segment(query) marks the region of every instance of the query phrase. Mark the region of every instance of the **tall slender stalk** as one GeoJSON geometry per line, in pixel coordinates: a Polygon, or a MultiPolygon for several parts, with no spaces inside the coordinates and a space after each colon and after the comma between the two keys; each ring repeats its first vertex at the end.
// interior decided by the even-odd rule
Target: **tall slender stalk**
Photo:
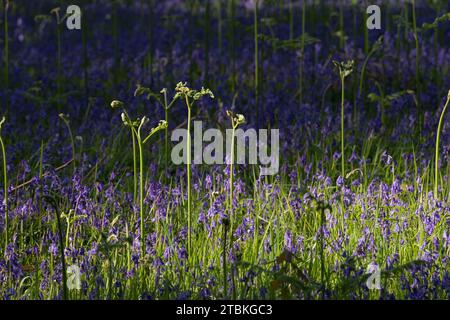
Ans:
{"type": "Polygon", "coordinates": [[[113,109],[117,108],[121,108],[124,116],[122,118],[123,123],[128,126],[129,126],[132,139],[133,164],[133,179],[134,177],[133,186],[133,199],[134,203],[137,203],[138,193],[138,183],[137,162],[136,141],[137,137],[136,136],[135,123],[132,123],[131,119],[126,110],[122,101],[115,100],[111,102],[111,106],[113,109]]]}
{"type": "MultiPolygon", "coordinates": [[[[44,146],[44,142],[45,141],[41,140],[40,154],[39,161],[39,182],[41,190],[43,189],[43,164],[44,146]]],[[[42,199],[43,198],[39,197],[39,212],[42,212],[42,199]]]]}
{"type": "Polygon", "coordinates": [[[139,186],[140,188],[139,193],[140,213],[141,247],[141,255],[144,256],[145,252],[144,212],[144,183],[144,166],[143,149],[143,145],[158,131],[167,127],[167,122],[163,120],[160,121],[158,126],[152,129],[145,139],[142,139],[141,134],[141,130],[143,127],[149,120],[145,115],[141,120],[137,130],[135,133],[137,139],[139,151],[139,186]]]}
{"type": "MultiPolygon", "coordinates": [[[[177,100],[178,98],[177,94],[170,103],[168,103],[167,94],[167,89],[165,88],[160,91],[163,95],[164,100],[162,104],[165,112],[165,120],[168,124],[169,122],[169,110],[177,100]]],[[[165,165],[166,173],[169,167],[169,130],[168,125],[165,129],[165,165]]]]}
{"type": "Polygon", "coordinates": [[[227,234],[229,221],[225,218],[222,222],[223,233],[222,237],[223,245],[222,257],[223,281],[224,293],[224,297],[225,299],[228,293],[228,289],[227,285],[228,283],[227,278],[227,252],[226,247],[227,249],[227,234]]]}
{"type": "MultiPolygon", "coordinates": [[[[134,95],[137,96],[144,94],[147,94],[147,98],[149,101],[151,97],[155,98],[158,103],[163,107],[165,114],[165,121],[169,124],[169,111],[172,106],[179,97],[180,96],[176,95],[169,104],[168,102],[167,95],[167,89],[163,88],[158,94],[152,91],[151,89],[138,85],[134,95]],[[162,93],[162,101],[160,95],[162,93]]],[[[169,135],[168,126],[165,129],[165,146],[164,150],[165,156],[164,154],[165,168],[167,172],[169,164],[168,165],[169,159],[169,135]]]]}
{"type": "Polygon", "coordinates": [[[6,93],[6,108],[7,114],[9,111],[9,98],[8,94],[9,86],[9,41],[8,20],[9,0],[5,0],[4,11],[4,78],[4,82],[6,93]]]}
{"type": "Polygon", "coordinates": [[[369,59],[374,55],[379,48],[381,48],[383,41],[383,36],[380,36],[375,43],[370,51],[367,55],[364,61],[361,69],[361,73],[359,85],[359,93],[360,97],[362,95],[364,100],[365,95],[363,91],[363,86],[365,78],[365,73],[369,59]]]}
{"type": "Polygon", "coordinates": [[[137,131],[137,139],[139,154],[139,197],[140,219],[140,227],[141,249],[141,256],[143,257],[145,253],[145,245],[144,222],[144,176],[143,155],[143,151],[142,142],[140,134],[141,128],[144,123],[144,117],[137,131]]]}
{"type": "MultiPolygon", "coordinates": [[[[243,115],[239,114],[235,114],[227,110],[227,114],[231,121],[232,127],[231,143],[230,152],[230,163],[229,170],[230,168],[229,177],[229,199],[228,208],[230,223],[230,236],[229,234],[230,239],[229,241],[231,246],[230,250],[233,250],[232,244],[233,244],[234,217],[233,203],[234,191],[234,180],[233,182],[234,174],[234,159],[235,137],[235,132],[238,126],[245,123],[245,119],[243,115]]],[[[232,267],[231,272],[231,277],[233,285],[233,299],[236,299],[235,276],[235,269],[236,268],[232,267]]]]}
{"type": "MultiPolygon", "coordinates": [[[[364,10],[364,17],[363,22],[364,38],[364,53],[367,55],[369,52],[369,31],[366,25],[366,22],[368,18],[368,15],[366,10],[364,10]]],[[[367,7],[367,0],[366,3],[365,7],[367,7]]]]}
{"type": "Polygon", "coordinates": [[[259,97],[259,64],[258,31],[258,20],[259,0],[255,0],[254,3],[254,60],[255,64],[254,77],[254,89],[255,101],[256,115],[257,127],[259,127],[259,105],[258,101],[259,97]]]}
{"type": "Polygon", "coordinates": [[[140,218],[141,240],[141,251],[142,257],[145,253],[145,243],[144,220],[144,183],[145,185],[144,178],[144,166],[143,149],[143,145],[158,131],[167,127],[167,122],[161,119],[157,127],[152,128],[150,132],[145,139],[141,139],[141,130],[144,125],[149,121],[147,117],[144,116],[141,120],[137,130],[136,135],[139,149],[139,160],[140,160],[139,164],[140,168],[139,180],[140,192],[139,190],[140,214],[140,218]]]}
{"type": "Polygon", "coordinates": [[[186,104],[188,111],[187,134],[187,157],[186,161],[187,167],[187,198],[188,196],[187,202],[188,236],[188,252],[191,252],[191,202],[192,204],[191,197],[191,106],[188,98],[186,94],[185,97],[186,104]]]}
{"type": "MultiPolygon", "coordinates": [[[[165,155],[165,165],[166,173],[168,169],[169,155],[169,130],[167,126],[165,129],[165,149],[164,147],[165,155]]],[[[168,124],[169,122],[169,110],[170,106],[168,106],[167,101],[167,90],[163,89],[162,91],[164,96],[164,102],[165,120],[168,124]]]]}
{"type": "MultiPolygon", "coordinates": [[[[326,221],[325,210],[330,209],[329,206],[321,202],[318,203],[318,208],[317,208],[320,212],[320,240],[319,244],[320,260],[320,271],[321,285],[325,287],[325,265],[324,260],[325,262],[324,255],[324,233],[326,225],[326,221]]],[[[322,297],[324,300],[325,296],[325,288],[323,288],[322,291],[322,297]]]]}
{"type": "Polygon", "coordinates": [[[344,137],[345,133],[344,129],[345,119],[345,115],[344,111],[345,107],[345,79],[353,70],[353,65],[355,61],[351,60],[347,62],[339,62],[333,61],[334,65],[339,68],[339,74],[341,82],[341,172],[343,179],[345,176],[345,146],[344,137]]]}
{"type": "MultiPolygon", "coordinates": [[[[133,142],[135,137],[138,146],[139,156],[139,195],[140,217],[140,229],[141,251],[142,258],[145,254],[145,247],[144,212],[144,164],[143,145],[157,132],[162,129],[165,129],[168,125],[166,121],[160,120],[158,126],[151,129],[149,134],[147,135],[145,139],[142,139],[141,132],[142,128],[150,121],[145,115],[140,121],[139,119],[134,121],[130,118],[121,101],[115,100],[111,102],[111,108],[122,108],[123,111],[121,115],[122,121],[125,126],[129,126],[132,130],[133,142]]],[[[135,168],[135,174],[136,172],[136,164],[134,164],[135,168]]]]}
{"type": "Polygon", "coordinates": [[[234,120],[232,118],[232,136],[230,152],[229,181],[229,210],[231,231],[230,233],[232,238],[232,236],[234,225],[234,221],[233,202],[233,196],[234,190],[233,192],[234,183],[233,179],[234,173],[234,160],[235,138],[235,133],[236,127],[234,123],[234,120]]]}
{"type": "Polygon", "coordinates": [[[137,203],[138,191],[138,182],[137,163],[136,140],[135,131],[131,126],[130,129],[132,138],[132,142],[133,162],[133,180],[134,178],[133,185],[133,197],[134,203],[137,203]]]}
{"type": "Polygon", "coordinates": [[[439,122],[436,136],[435,155],[435,169],[434,190],[434,196],[437,200],[438,195],[439,175],[439,148],[440,138],[444,116],[450,100],[450,90],[449,90],[446,102],[441,114],[439,122]]]}
{"type": "Polygon", "coordinates": [[[187,179],[187,197],[188,195],[187,204],[188,240],[188,254],[192,253],[191,248],[191,208],[192,204],[191,193],[191,131],[191,112],[194,102],[202,98],[203,96],[208,95],[212,98],[214,98],[213,93],[208,89],[203,88],[203,86],[201,90],[194,90],[189,88],[186,83],[179,82],[175,88],[176,94],[173,101],[174,101],[179,97],[183,97],[188,111],[187,120],[187,138],[186,147],[187,153],[186,157],[187,179]]]}
{"type": "Polygon", "coordinates": [[[344,100],[344,96],[345,88],[344,90],[345,82],[343,77],[341,77],[341,172],[343,179],[345,176],[345,141],[344,143],[345,136],[344,125],[345,127],[344,100]]]}
{"type": "MultiPolygon", "coordinates": [[[[234,238],[233,240],[234,220],[233,198],[234,190],[234,183],[233,179],[234,173],[234,159],[235,131],[236,127],[233,123],[232,134],[231,148],[230,161],[229,184],[230,191],[229,192],[229,205],[230,227],[230,250],[232,254],[234,253],[233,246],[234,238]]],[[[235,274],[235,268],[232,264],[231,269],[232,291],[232,296],[235,301],[236,298],[235,274]]]]}
{"type": "Polygon", "coordinates": [[[2,153],[3,167],[3,173],[4,195],[4,200],[3,200],[5,208],[5,224],[4,228],[5,232],[5,251],[7,246],[9,241],[8,234],[8,220],[9,216],[8,205],[8,187],[7,166],[6,153],[5,146],[4,142],[2,138],[1,133],[2,126],[6,119],[3,117],[0,122],[0,144],[2,153]]]}
{"type": "Polygon", "coordinates": [[[234,162],[235,136],[235,132],[239,125],[245,124],[245,117],[241,114],[235,114],[231,111],[227,111],[227,114],[231,121],[232,127],[231,144],[230,149],[230,153],[229,158],[230,156],[229,169],[230,169],[229,184],[230,189],[229,194],[229,208],[230,222],[231,238],[233,231],[234,224],[233,211],[233,192],[234,184],[233,186],[234,172],[234,162]]]}

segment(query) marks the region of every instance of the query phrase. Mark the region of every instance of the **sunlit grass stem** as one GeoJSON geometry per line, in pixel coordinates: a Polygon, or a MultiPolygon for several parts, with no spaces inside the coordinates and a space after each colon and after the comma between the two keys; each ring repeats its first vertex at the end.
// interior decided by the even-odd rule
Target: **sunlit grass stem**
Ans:
{"type": "Polygon", "coordinates": [[[188,111],[187,134],[187,153],[186,157],[187,173],[187,208],[188,230],[188,252],[191,252],[191,106],[187,95],[185,95],[185,100],[188,111]]]}
{"type": "Polygon", "coordinates": [[[140,219],[140,227],[141,249],[141,256],[144,256],[145,252],[145,247],[144,216],[144,173],[143,156],[143,152],[142,141],[140,135],[140,131],[141,125],[136,134],[139,153],[139,197],[140,219]]]}
{"type": "MultiPolygon", "coordinates": [[[[229,177],[229,207],[230,229],[230,250],[233,250],[232,243],[233,245],[234,216],[233,204],[234,192],[234,180],[233,182],[234,174],[234,160],[235,138],[235,132],[237,127],[245,122],[244,116],[239,114],[236,115],[229,111],[227,111],[227,115],[230,117],[232,126],[231,144],[230,151],[230,163],[229,170],[230,168],[229,177]]],[[[233,284],[233,299],[236,299],[235,273],[234,266],[231,270],[231,276],[233,284]]]]}
{"type": "MultiPolygon", "coordinates": [[[[149,120],[146,116],[143,117],[135,121],[132,120],[125,109],[123,102],[116,100],[111,102],[111,108],[122,108],[123,111],[121,115],[123,124],[130,127],[133,138],[133,155],[135,158],[135,143],[137,143],[139,154],[139,190],[140,224],[141,255],[143,257],[145,253],[145,241],[144,218],[144,156],[143,145],[158,131],[167,127],[167,122],[162,120],[159,123],[157,127],[151,129],[150,133],[142,140],[141,131],[143,127],[149,120]]],[[[136,176],[136,161],[134,161],[134,172],[136,176]]],[[[134,188],[136,193],[136,180],[134,188]]]]}
{"type": "MultiPolygon", "coordinates": [[[[169,164],[169,129],[167,126],[165,129],[165,140],[164,145],[165,145],[164,149],[165,155],[165,166],[166,172],[167,172],[169,164]]],[[[168,104],[167,95],[167,89],[164,89],[160,91],[163,93],[164,101],[163,107],[164,107],[165,116],[165,120],[168,124],[169,122],[169,111],[171,107],[176,100],[175,98],[170,104],[168,104]]]]}
{"type": "Polygon", "coordinates": [[[3,174],[4,196],[4,200],[3,200],[5,208],[5,224],[4,228],[5,232],[5,251],[7,246],[9,241],[8,234],[8,220],[9,216],[8,205],[8,187],[7,166],[6,153],[5,146],[1,133],[2,126],[5,121],[5,117],[3,117],[0,121],[0,143],[2,154],[3,174]]]}
{"type": "MultiPolygon", "coordinates": [[[[150,100],[151,97],[155,98],[158,103],[163,107],[165,115],[165,119],[166,123],[169,123],[169,110],[178,99],[180,95],[175,95],[169,104],[168,102],[167,95],[167,90],[168,89],[164,88],[158,93],[153,92],[151,89],[138,85],[134,95],[137,96],[144,94],[147,94],[147,100],[150,100]],[[160,95],[162,93],[162,101],[160,95]]],[[[169,130],[167,126],[165,129],[164,153],[164,158],[166,173],[169,166],[169,130]]]]}
{"type": "Polygon", "coordinates": [[[449,90],[446,102],[442,111],[439,122],[436,136],[435,155],[435,167],[434,192],[434,196],[437,200],[438,195],[439,175],[439,149],[440,137],[442,129],[442,126],[446,110],[448,106],[450,99],[450,90],[449,90]]]}
{"type": "Polygon", "coordinates": [[[167,126],[167,122],[161,120],[158,126],[152,129],[145,139],[142,139],[141,135],[141,131],[143,127],[149,120],[144,116],[141,120],[137,130],[135,133],[137,140],[138,147],[139,153],[139,195],[140,217],[140,225],[141,247],[141,255],[144,256],[146,251],[145,248],[145,241],[144,218],[144,197],[145,199],[144,190],[145,190],[144,185],[145,184],[144,177],[144,154],[143,147],[146,142],[150,139],[152,135],[161,129],[163,129],[167,126]]]}
{"type": "Polygon", "coordinates": [[[192,200],[191,197],[191,117],[191,112],[194,102],[198,100],[203,96],[208,95],[212,98],[214,98],[213,94],[210,90],[203,87],[200,91],[188,88],[186,83],[180,82],[176,85],[175,91],[177,92],[172,102],[173,102],[180,97],[184,98],[188,113],[187,118],[187,129],[186,146],[187,152],[186,156],[187,182],[187,202],[188,242],[188,253],[191,253],[191,213],[192,200]]]}
{"type": "Polygon", "coordinates": [[[230,237],[232,238],[233,231],[234,225],[233,201],[233,188],[234,180],[233,182],[234,170],[234,159],[235,137],[235,133],[236,127],[233,122],[232,131],[232,136],[230,153],[229,180],[229,205],[230,225],[231,235],[230,237]]]}
{"type": "Polygon", "coordinates": [[[366,25],[366,22],[368,18],[368,15],[365,9],[364,12],[364,17],[362,25],[363,25],[364,35],[364,53],[367,55],[369,52],[369,30],[366,25]]]}
{"type": "Polygon", "coordinates": [[[132,143],[133,163],[133,199],[135,203],[137,202],[138,192],[138,181],[137,166],[137,162],[136,143],[136,139],[135,132],[134,128],[130,127],[130,130],[132,138],[132,143]]]}
{"type": "Polygon", "coordinates": [[[222,259],[223,283],[224,293],[224,297],[225,299],[228,293],[228,282],[227,261],[227,237],[228,225],[229,221],[225,219],[224,219],[222,223],[222,227],[223,233],[222,238],[223,236],[222,243],[222,259]]]}
{"type": "Polygon", "coordinates": [[[343,77],[341,77],[341,169],[342,177],[345,177],[345,144],[344,140],[345,138],[345,113],[344,115],[345,105],[344,99],[345,91],[345,81],[343,77]]]}
{"type": "Polygon", "coordinates": [[[230,226],[230,239],[232,240],[233,229],[234,225],[233,205],[234,171],[234,162],[235,136],[236,130],[241,124],[245,123],[245,119],[243,115],[239,114],[235,114],[231,111],[227,111],[227,114],[231,121],[232,127],[231,142],[229,160],[229,167],[230,171],[229,176],[229,204],[230,226]]]}
{"type": "Polygon", "coordinates": [[[343,178],[345,178],[345,141],[344,143],[345,133],[344,129],[345,123],[345,78],[352,73],[353,69],[354,62],[355,61],[351,60],[346,62],[341,62],[333,61],[334,65],[339,68],[339,75],[341,82],[341,173],[343,178]]]}
{"type": "Polygon", "coordinates": [[[362,98],[363,103],[365,100],[365,89],[363,92],[364,86],[366,69],[369,61],[372,56],[380,49],[383,43],[383,36],[380,36],[374,44],[372,48],[368,54],[367,54],[362,66],[361,71],[361,73],[359,81],[359,89],[358,93],[359,97],[363,97],[362,98]]]}

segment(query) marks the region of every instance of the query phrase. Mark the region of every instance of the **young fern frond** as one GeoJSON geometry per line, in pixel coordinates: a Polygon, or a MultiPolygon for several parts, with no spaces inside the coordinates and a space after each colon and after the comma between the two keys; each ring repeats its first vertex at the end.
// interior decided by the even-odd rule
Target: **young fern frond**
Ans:
{"type": "Polygon", "coordinates": [[[154,134],[160,130],[167,128],[168,124],[165,120],[160,120],[158,126],[151,129],[149,134],[143,140],[141,136],[141,131],[145,125],[149,122],[149,119],[145,116],[140,119],[139,118],[133,121],[124,107],[123,102],[116,100],[111,102],[111,108],[122,108],[121,118],[124,125],[130,127],[133,140],[134,178],[134,188],[135,198],[136,200],[137,186],[137,165],[136,160],[135,139],[137,142],[139,157],[139,196],[140,218],[140,229],[141,251],[141,256],[143,257],[145,253],[145,241],[144,218],[144,167],[143,146],[154,134]]]}
{"type": "Polygon", "coordinates": [[[187,169],[187,193],[188,197],[187,201],[188,239],[188,251],[190,254],[191,246],[191,182],[191,131],[191,111],[193,106],[195,102],[205,96],[209,96],[210,98],[214,98],[214,95],[211,90],[203,87],[199,90],[190,89],[187,85],[187,83],[179,82],[175,89],[176,93],[173,99],[184,98],[185,103],[188,111],[187,128],[187,146],[186,150],[188,150],[187,155],[186,163],[187,169]]]}
{"type": "Polygon", "coordinates": [[[341,82],[341,175],[344,179],[345,175],[345,151],[344,130],[345,119],[344,108],[344,104],[345,82],[345,78],[350,75],[353,71],[354,62],[355,61],[351,60],[346,62],[341,62],[333,61],[334,65],[338,68],[341,82]]]}

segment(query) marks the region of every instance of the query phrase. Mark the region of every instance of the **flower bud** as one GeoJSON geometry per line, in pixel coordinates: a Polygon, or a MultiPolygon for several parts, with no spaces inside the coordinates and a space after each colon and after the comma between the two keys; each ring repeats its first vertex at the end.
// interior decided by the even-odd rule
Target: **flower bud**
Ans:
{"type": "Polygon", "coordinates": [[[134,95],[135,97],[141,95],[145,92],[145,88],[143,87],[139,84],[138,84],[136,89],[134,93],[134,95]]]}
{"type": "Polygon", "coordinates": [[[59,118],[60,118],[65,121],[68,121],[69,115],[63,114],[65,113],[61,113],[59,114],[59,118]]]}
{"type": "Polygon", "coordinates": [[[124,104],[122,104],[124,103],[118,100],[114,100],[111,102],[111,106],[113,109],[118,108],[122,108],[124,104]]]}
{"type": "Polygon", "coordinates": [[[145,115],[141,120],[140,122],[140,126],[142,126],[146,124],[149,120],[145,115]]]}
{"type": "Polygon", "coordinates": [[[167,121],[163,120],[161,120],[160,119],[159,124],[158,126],[162,129],[164,129],[168,127],[168,125],[167,121]]]}
{"type": "Polygon", "coordinates": [[[241,124],[245,123],[245,117],[241,114],[237,114],[236,116],[236,120],[237,124],[241,124]]]}
{"type": "Polygon", "coordinates": [[[125,113],[121,113],[121,117],[122,121],[126,126],[128,123],[125,113]]]}

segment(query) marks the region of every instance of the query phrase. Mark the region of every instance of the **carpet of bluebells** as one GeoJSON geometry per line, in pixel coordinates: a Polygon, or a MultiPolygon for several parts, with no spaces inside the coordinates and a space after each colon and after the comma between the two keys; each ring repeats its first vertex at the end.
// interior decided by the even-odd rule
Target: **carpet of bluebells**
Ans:
{"type": "Polygon", "coordinates": [[[450,86],[449,1],[377,1],[382,10],[381,30],[366,29],[366,1],[259,1],[257,9],[254,1],[228,0],[104,1],[3,1],[0,13],[0,117],[6,116],[0,133],[5,146],[6,178],[0,161],[0,299],[450,299],[450,118],[444,115],[440,138],[438,182],[434,174],[436,131],[450,86]],[[210,88],[215,98],[204,97],[192,107],[192,119],[203,121],[204,127],[225,129],[231,126],[226,110],[245,115],[246,122],[241,128],[278,128],[280,132],[280,171],[274,176],[261,176],[258,165],[191,165],[175,165],[165,159],[165,130],[157,131],[143,148],[143,183],[136,192],[136,171],[131,134],[110,102],[118,99],[133,119],[147,115],[149,122],[142,130],[146,133],[167,118],[169,131],[187,126],[187,107],[178,99],[169,110],[169,119],[155,96],[161,100],[163,87],[170,101],[180,80],[192,88],[210,88]],[[68,4],[78,4],[82,11],[82,30],[68,30],[64,18],[68,4]],[[355,61],[351,72],[345,79],[343,111],[340,75],[334,61],[355,61]],[[380,291],[365,286],[374,266],[380,269],[380,291]],[[75,265],[80,269],[80,288],[67,288],[75,265]],[[191,213],[187,216],[187,170],[191,170],[191,213]],[[151,89],[154,95],[135,95],[138,85],[151,89]],[[344,125],[345,151],[342,155],[341,119],[344,125]]]}

